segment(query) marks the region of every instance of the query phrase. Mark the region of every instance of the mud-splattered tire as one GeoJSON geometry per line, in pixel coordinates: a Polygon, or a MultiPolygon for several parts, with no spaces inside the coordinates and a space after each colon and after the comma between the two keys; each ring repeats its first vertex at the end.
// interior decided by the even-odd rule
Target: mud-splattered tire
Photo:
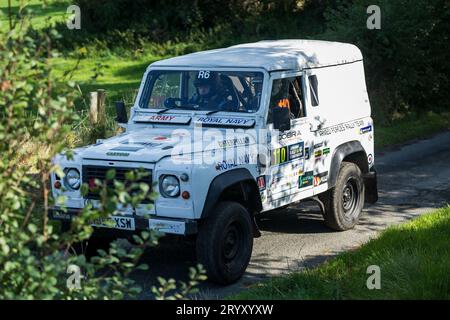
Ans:
{"type": "Polygon", "coordinates": [[[318,197],[323,202],[325,211],[323,214],[326,225],[335,230],[342,231],[352,229],[359,221],[364,204],[364,198],[365,190],[364,183],[361,171],[356,164],[348,162],[342,162],[335,186],[324,194],[318,197]]]}
{"type": "Polygon", "coordinates": [[[199,231],[196,244],[197,258],[199,262],[204,266],[207,272],[208,280],[220,284],[230,284],[236,282],[244,273],[249,263],[251,257],[253,245],[253,237],[252,224],[250,216],[246,209],[238,203],[225,201],[219,203],[215,208],[213,212],[199,227],[199,231]]]}

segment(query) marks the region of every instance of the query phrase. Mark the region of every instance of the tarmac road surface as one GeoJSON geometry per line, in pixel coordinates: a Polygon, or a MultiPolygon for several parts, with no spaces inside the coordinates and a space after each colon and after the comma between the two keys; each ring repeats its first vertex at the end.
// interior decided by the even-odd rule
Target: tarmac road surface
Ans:
{"type": "MultiPolygon", "coordinates": [[[[286,209],[260,215],[258,222],[263,237],[255,239],[252,258],[244,277],[235,284],[223,287],[208,283],[202,283],[199,298],[216,299],[243,289],[256,281],[277,275],[301,270],[306,267],[314,266],[340,252],[357,247],[374,237],[387,226],[400,223],[442,206],[450,202],[450,132],[444,132],[427,139],[416,141],[400,147],[376,154],[375,162],[378,174],[379,202],[364,209],[364,214],[358,226],[352,230],[341,232],[333,232],[325,226],[318,205],[309,201],[290,206],[286,209]]],[[[151,286],[155,284],[157,276],[187,280],[188,267],[195,265],[195,245],[181,239],[160,239],[159,246],[148,250],[142,260],[150,266],[150,271],[137,271],[133,277],[145,288],[141,298],[151,298],[151,286]]]]}

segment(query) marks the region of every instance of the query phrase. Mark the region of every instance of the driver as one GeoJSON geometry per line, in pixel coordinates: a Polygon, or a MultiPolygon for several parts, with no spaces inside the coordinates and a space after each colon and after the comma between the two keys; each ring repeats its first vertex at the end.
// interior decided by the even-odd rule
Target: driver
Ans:
{"type": "Polygon", "coordinates": [[[220,110],[224,110],[228,108],[229,102],[220,83],[219,76],[216,72],[208,71],[199,71],[196,76],[194,81],[194,85],[196,88],[196,92],[192,98],[190,99],[190,103],[197,104],[202,108],[214,110],[216,109],[220,110]]]}

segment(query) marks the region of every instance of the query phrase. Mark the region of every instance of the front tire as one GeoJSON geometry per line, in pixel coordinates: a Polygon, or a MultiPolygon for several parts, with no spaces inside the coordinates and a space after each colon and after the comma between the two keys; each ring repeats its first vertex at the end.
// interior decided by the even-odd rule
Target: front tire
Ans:
{"type": "Polygon", "coordinates": [[[352,229],[359,221],[364,204],[365,187],[361,171],[356,164],[348,162],[343,162],[340,168],[335,187],[323,195],[319,197],[323,202],[325,211],[323,214],[326,225],[335,230],[342,231],[352,229]]]}
{"type": "Polygon", "coordinates": [[[206,269],[209,280],[220,284],[230,284],[236,282],[244,273],[249,263],[251,257],[253,245],[253,238],[252,223],[249,212],[239,203],[225,201],[219,203],[215,208],[212,215],[207,218],[200,226],[196,246],[198,260],[206,269]]]}

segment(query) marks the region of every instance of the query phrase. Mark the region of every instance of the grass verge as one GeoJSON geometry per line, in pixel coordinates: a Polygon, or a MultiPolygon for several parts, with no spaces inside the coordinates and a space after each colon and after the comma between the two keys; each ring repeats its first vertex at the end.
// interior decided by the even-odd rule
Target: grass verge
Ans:
{"type": "Polygon", "coordinates": [[[450,205],[420,217],[410,222],[389,228],[381,233],[380,237],[370,241],[355,251],[343,253],[316,268],[293,274],[276,278],[257,284],[237,295],[230,297],[232,299],[450,299],[450,205]],[[369,265],[376,265],[380,266],[381,284],[381,289],[369,290],[366,285],[367,280],[370,275],[366,273],[369,265]]]}
{"type": "Polygon", "coordinates": [[[450,130],[450,112],[445,112],[440,114],[431,112],[429,112],[419,117],[406,117],[402,119],[394,121],[390,126],[375,126],[375,147],[378,149],[407,142],[419,138],[423,138],[432,135],[432,134],[446,130],[450,130]]]}

